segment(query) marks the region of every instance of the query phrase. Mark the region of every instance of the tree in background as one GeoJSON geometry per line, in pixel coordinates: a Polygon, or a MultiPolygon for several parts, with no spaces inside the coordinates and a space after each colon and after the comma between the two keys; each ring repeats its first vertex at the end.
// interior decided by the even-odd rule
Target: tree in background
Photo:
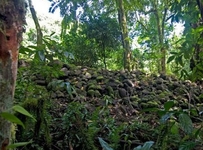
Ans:
{"type": "MultiPolygon", "coordinates": [[[[0,113],[6,111],[7,111],[12,107],[13,103],[13,99],[15,88],[15,83],[17,74],[18,52],[19,45],[22,40],[22,34],[24,30],[23,26],[25,23],[26,4],[24,0],[1,0],[0,3],[0,11],[1,9],[0,16],[0,113]]],[[[6,138],[10,138],[11,136],[11,124],[7,121],[3,120],[5,119],[0,118],[0,142],[1,142],[6,138]]]]}
{"type": "MultiPolygon", "coordinates": [[[[115,3],[111,1],[106,0],[98,1],[94,0],[94,1],[85,1],[78,0],[68,1],[68,2],[63,0],[56,2],[52,0],[48,0],[52,2],[52,4],[50,8],[50,12],[54,12],[56,8],[60,8],[61,15],[64,17],[62,24],[62,34],[63,36],[67,28],[68,27],[72,27],[76,33],[76,28],[78,28],[80,23],[81,23],[81,16],[83,16],[83,18],[89,18],[90,15],[94,16],[105,12],[109,12],[110,13],[106,13],[106,17],[115,18],[116,10],[118,14],[118,19],[120,27],[120,33],[121,33],[124,52],[124,56],[123,60],[124,64],[123,63],[124,68],[130,70],[131,49],[130,43],[130,39],[128,35],[128,29],[126,17],[127,11],[124,7],[124,2],[121,0],[115,1],[115,3]],[[81,9],[81,11],[78,10],[81,9]]],[[[103,61],[104,65],[106,63],[104,59],[103,61]]],[[[105,48],[102,49],[103,53],[105,48]]]]}
{"type": "Polygon", "coordinates": [[[185,28],[183,33],[183,37],[175,43],[181,43],[181,45],[179,49],[175,51],[172,52],[170,58],[169,62],[173,61],[177,64],[176,71],[180,73],[180,77],[188,77],[194,81],[202,79],[203,75],[202,71],[203,69],[203,65],[202,61],[203,53],[202,49],[203,43],[202,44],[203,32],[203,2],[200,0],[183,0],[177,1],[179,0],[174,0],[171,6],[171,7],[170,11],[173,13],[171,17],[173,23],[174,22],[183,23],[185,28]]]}
{"type": "Polygon", "coordinates": [[[172,27],[168,20],[170,19],[170,13],[169,9],[170,5],[169,1],[165,0],[147,0],[145,1],[135,2],[130,6],[132,16],[133,16],[135,21],[134,30],[135,34],[137,34],[138,38],[138,42],[141,46],[144,52],[145,57],[147,57],[148,62],[145,62],[151,65],[149,65],[150,71],[157,70],[159,74],[160,73],[166,73],[166,63],[167,53],[169,45],[169,41],[168,39],[172,32],[171,32],[173,28],[172,27]]]}

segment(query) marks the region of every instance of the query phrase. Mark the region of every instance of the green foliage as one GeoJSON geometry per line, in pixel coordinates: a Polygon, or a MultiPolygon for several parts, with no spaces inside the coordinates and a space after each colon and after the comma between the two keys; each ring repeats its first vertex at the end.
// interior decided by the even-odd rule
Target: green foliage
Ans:
{"type": "Polygon", "coordinates": [[[74,31],[70,31],[69,34],[65,35],[63,39],[64,39],[63,46],[64,44],[64,49],[67,49],[69,52],[70,53],[68,62],[76,65],[87,66],[95,66],[96,63],[98,58],[97,57],[95,46],[96,44],[94,40],[90,39],[87,38],[85,34],[81,31],[77,31],[79,32],[77,33],[74,31]]]}
{"type": "Polygon", "coordinates": [[[105,142],[102,138],[98,137],[99,141],[101,145],[104,150],[113,150],[113,149],[109,147],[108,143],[105,142]]]}
{"type": "Polygon", "coordinates": [[[101,15],[91,16],[90,15],[88,20],[84,18],[81,24],[75,32],[75,28],[71,28],[69,32],[63,36],[63,43],[64,49],[68,49],[69,52],[71,57],[69,61],[71,63],[76,64],[74,65],[90,66],[94,67],[98,66],[104,68],[110,67],[111,65],[107,66],[113,61],[115,62],[117,59],[117,55],[119,54],[114,54],[121,44],[120,41],[120,37],[119,28],[118,24],[116,20],[107,16],[104,16],[107,14],[103,14],[101,15]]]}
{"type": "MultiPolygon", "coordinates": [[[[0,113],[1,117],[2,117],[7,120],[13,123],[15,123],[22,126],[24,129],[25,127],[22,121],[17,117],[13,114],[6,112],[2,112],[0,113]]],[[[26,110],[22,107],[18,105],[14,105],[12,108],[12,110],[13,110],[22,114],[25,116],[32,118],[35,122],[36,121],[34,117],[26,110]]]]}
{"type": "Polygon", "coordinates": [[[134,150],[150,150],[152,145],[155,143],[152,141],[147,141],[149,142],[145,142],[143,146],[139,146],[133,149],[134,150]]]}
{"type": "Polygon", "coordinates": [[[169,101],[164,104],[164,109],[155,109],[157,108],[149,109],[144,110],[147,111],[154,111],[158,113],[160,117],[161,117],[160,122],[161,123],[158,130],[159,134],[159,138],[157,140],[156,145],[157,147],[161,147],[161,149],[168,149],[168,143],[170,142],[170,138],[172,137],[177,139],[179,144],[179,149],[193,149],[193,147],[197,144],[195,138],[194,140],[195,131],[193,127],[193,124],[191,119],[190,116],[183,111],[181,110],[177,110],[173,109],[174,103],[173,101],[169,101]],[[181,130],[185,133],[184,134],[180,132],[181,130]]]}
{"type": "Polygon", "coordinates": [[[23,125],[22,121],[12,114],[6,112],[2,112],[0,113],[1,117],[2,117],[7,120],[13,123],[15,123],[22,126],[24,128],[25,128],[24,123],[23,125]]]}
{"type": "MultiPolygon", "coordinates": [[[[65,149],[98,150],[98,141],[102,148],[106,150],[117,149],[115,150],[139,149],[143,150],[154,149],[178,149],[187,150],[192,149],[197,145],[201,138],[202,128],[193,127],[193,123],[189,112],[193,110],[187,110],[175,109],[173,100],[165,103],[163,109],[156,108],[148,109],[141,113],[139,117],[129,122],[124,121],[117,123],[114,117],[112,117],[110,109],[114,103],[114,99],[109,97],[104,96],[105,106],[101,106],[92,110],[88,110],[88,106],[80,102],[71,102],[72,97],[78,95],[71,83],[62,79],[58,80],[63,74],[60,70],[64,62],[70,64],[110,69],[122,69],[123,63],[123,52],[121,40],[122,39],[117,19],[116,7],[114,1],[103,0],[99,1],[83,1],[79,0],[67,1],[62,0],[60,1],[48,0],[53,3],[49,11],[54,12],[58,6],[64,18],[62,22],[61,41],[55,37],[55,33],[43,37],[43,43],[40,47],[33,44],[26,46],[21,46],[20,53],[20,57],[28,60],[27,66],[19,68],[15,98],[16,102],[23,106],[26,110],[18,106],[14,106],[14,110],[21,114],[17,118],[10,114],[1,112],[1,116],[19,125],[19,127],[17,139],[31,139],[35,142],[30,144],[25,148],[30,149],[49,149],[53,147],[65,149]],[[65,109],[61,111],[55,116],[52,110],[56,103],[61,107],[64,107],[60,98],[55,98],[53,102],[51,95],[57,91],[66,91],[68,95],[65,100],[65,109]],[[26,131],[22,131],[21,127],[25,127],[26,131]],[[82,12],[79,12],[79,8],[82,8],[82,12]],[[55,134],[50,135],[52,130],[55,134]],[[33,120],[32,115],[37,119],[33,120]],[[51,141],[55,138],[58,141],[51,141]],[[27,110],[33,114],[28,114],[27,110]],[[144,112],[149,110],[149,114],[144,112]],[[32,117],[30,119],[24,116],[32,117]]],[[[185,79],[199,80],[203,77],[202,73],[203,69],[202,59],[203,55],[201,48],[203,44],[202,41],[202,35],[203,29],[201,23],[201,14],[195,1],[180,0],[168,1],[163,0],[158,3],[153,0],[145,1],[124,1],[124,5],[126,10],[130,40],[137,36],[138,47],[133,48],[132,55],[133,58],[132,65],[134,69],[145,69],[151,72],[160,72],[161,60],[165,55],[168,59],[167,64],[169,73],[173,72],[179,77],[185,79]],[[184,33],[182,37],[173,36],[173,22],[183,22],[185,27],[184,33]],[[194,62],[193,67],[191,67],[192,59],[194,62]]],[[[36,39],[34,31],[30,30],[28,34],[29,40],[35,43],[36,39]]]]}
{"type": "MultiPolygon", "coordinates": [[[[25,126],[23,122],[17,117],[13,114],[6,112],[2,112],[1,111],[0,116],[9,121],[16,124],[22,126],[25,130],[25,126]]],[[[14,105],[12,108],[13,111],[14,109],[14,111],[19,113],[25,116],[29,117],[34,121],[36,121],[36,119],[26,110],[22,107],[18,105],[14,105]]],[[[25,146],[33,142],[31,141],[27,142],[20,142],[12,144],[11,144],[6,148],[15,148],[25,146]]]]}
{"type": "Polygon", "coordinates": [[[71,143],[72,147],[81,149],[82,150],[96,150],[96,148],[94,145],[94,136],[97,131],[98,130],[91,130],[91,127],[89,127],[86,125],[88,114],[88,113],[85,107],[81,104],[77,102],[72,102],[68,105],[67,109],[62,118],[62,124],[64,132],[64,133],[68,133],[63,137],[70,143],[71,143]]]}
{"type": "Polygon", "coordinates": [[[32,141],[28,141],[30,142],[20,142],[12,144],[11,144],[6,148],[13,148],[11,149],[15,148],[25,146],[32,143],[32,141]]]}
{"type": "Polygon", "coordinates": [[[184,32],[182,39],[181,45],[178,51],[176,50],[169,59],[168,62],[170,62],[174,60],[177,66],[176,73],[178,73],[181,77],[185,78],[189,78],[191,80],[196,81],[200,80],[203,76],[202,71],[203,66],[201,62],[202,62],[202,51],[200,47],[202,47],[202,25],[199,21],[203,18],[201,10],[202,1],[191,1],[181,0],[179,1],[175,1],[177,2],[171,4],[171,12],[173,12],[173,14],[171,17],[171,21],[174,22],[179,22],[183,21],[185,29],[184,32]]]}
{"type": "MultiPolygon", "coordinates": [[[[140,145],[133,149],[134,150],[150,150],[152,145],[155,143],[152,141],[148,141],[150,142],[145,142],[143,146],[140,145]]],[[[99,141],[101,145],[104,150],[113,150],[109,145],[109,144],[102,139],[103,138],[98,137],[99,141]]]]}
{"type": "Polygon", "coordinates": [[[11,108],[17,112],[22,114],[33,119],[35,121],[37,120],[26,110],[22,107],[18,105],[15,105],[11,108]]]}

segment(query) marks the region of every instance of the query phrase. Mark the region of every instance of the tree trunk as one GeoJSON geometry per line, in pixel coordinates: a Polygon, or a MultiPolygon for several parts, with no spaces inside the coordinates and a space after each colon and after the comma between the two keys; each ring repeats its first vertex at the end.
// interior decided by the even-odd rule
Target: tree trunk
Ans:
{"type": "Polygon", "coordinates": [[[162,66],[158,66],[159,73],[161,73],[165,74],[166,72],[166,50],[164,44],[165,24],[165,20],[167,12],[167,8],[164,9],[163,16],[159,14],[158,7],[158,1],[154,1],[154,11],[155,9],[154,13],[156,18],[157,26],[158,36],[158,40],[160,47],[161,58],[160,59],[160,65],[162,66]]]}
{"type": "Polygon", "coordinates": [[[118,18],[120,26],[122,38],[122,40],[124,51],[124,69],[126,69],[130,70],[131,54],[131,50],[129,38],[128,33],[127,22],[126,18],[126,14],[123,2],[123,0],[116,0],[116,2],[118,9],[118,18]]]}
{"type": "Polygon", "coordinates": [[[32,0],[28,0],[30,10],[33,20],[34,21],[37,33],[37,46],[41,48],[43,43],[43,39],[42,41],[43,36],[39,22],[37,17],[36,12],[32,3],[32,0]]]}
{"type": "MultiPolygon", "coordinates": [[[[0,113],[3,112],[7,111],[12,108],[15,88],[15,83],[17,74],[18,52],[19,45],[22,40],[22,34],[24,30],[23,26],[25,23],[26,4],[24,0],[0,0],[0,55],[0,113]]],[[[11,137],[11,125],[12,124],[0,117],[0,143],[1,143],[6,139],[11,137]]]]}

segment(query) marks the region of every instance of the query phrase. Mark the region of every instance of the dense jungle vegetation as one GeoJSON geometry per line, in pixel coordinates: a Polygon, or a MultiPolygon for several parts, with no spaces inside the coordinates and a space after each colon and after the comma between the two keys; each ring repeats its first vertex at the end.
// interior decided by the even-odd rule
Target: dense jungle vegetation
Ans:
{"type": "Polygon", "coordinates": [[[197,0],[80,0],[48,0],[50,4],[49,12],[54,14],[56,10],[60,10],[61,19],[56,20],[42,16],[36,12],[31,0],[28,1],[27,23],[23,41],[21,44],[19,54],[18,69],[13,110],[14,115],[1,113],[0,115],[13,123],[12,134],[14,144],[9,147],[24,150],[112,150],[203,150],[203,49],[203,0],[197,0]],[[30,21],[35,22],[32,27],[30,21]],[[175,28],[181,24],[182,28],[175,28]]]}

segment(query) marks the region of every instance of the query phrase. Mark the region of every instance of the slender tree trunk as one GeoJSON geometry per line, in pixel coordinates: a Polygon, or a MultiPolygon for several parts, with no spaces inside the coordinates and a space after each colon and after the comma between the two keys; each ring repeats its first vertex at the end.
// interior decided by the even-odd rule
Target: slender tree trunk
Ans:
{"type": "Polygon", "coordinates": [[[165,17],[166,19],[167,10],[165,7],[164,11],[163,16],[159,14],[158,8],[159,9],[157,6],[158,6],[158,1],[155,0],[153,6],[154,4],[154,9],[155,9],[154,13],[156,18],[157,26],[158,35],[158,39],[160,47],[161,58],[160,59],[160,66],[158,66],[158,69],[159,73],[164,73],[165,75],[166,71],[166,50],[164,44],[165,24],[165,17]]]}
{"type": "MultiPolygon", "coordinates": [[[[195,66],[200,63],[202,62],[203,58],[200,56],[203,51],[202,45],[201,43],[203,42],[198,42],[201,41],[203,38],[203,33],[200,33],[200,37],[197,42],[195,46],[194,55],[194,56],[193,60],[195,65],[193,66],[195,66]]],[[[201,27],[201,22],[203,22],[203,1],[201,0],[196,0],[197,5],[200,13],[201,15],[200,17],[202,18],[196,23],[196,27],[195,28],[199,27],[200,25],[201,27]]]]}
{"type": "Polygon", "coordinates": [[[32,0],[28,0],[29,6],[29,7],[33,20],[34,21],[37,33],[37,45],[38,47],[42,47],[43,39],[42,41],[43,36],[39,22],[37,17],[36,12],[32,3],[32,0]]]}
{"type": "MultiPolygon", "coordinates": [[[[3,112],[8,111],[13,105],[13,100],[15,88],[15,84],[17,73],[18,55],[18,51],[19,45],[22,40],[23,26],[25,23],[26,4],[24,0],[0,0],[0,55],[0,113],[3,112]]],[[[7,121],[0,117],[0,145],[5,139],[10,139],[11,135],[11,124],[7,121]]]]}
{"type": "Polygon", "coordinates": [[[123,2],[123,0],[116,0],[116,2],[118,9],[118,18],[120,26],[122,38],[122,40],[124,51],[124,68],[130,70],[131,54],[131,50],[129,38],[128,33],[127,22],[126,18],[126,14],[123,2]]]}

